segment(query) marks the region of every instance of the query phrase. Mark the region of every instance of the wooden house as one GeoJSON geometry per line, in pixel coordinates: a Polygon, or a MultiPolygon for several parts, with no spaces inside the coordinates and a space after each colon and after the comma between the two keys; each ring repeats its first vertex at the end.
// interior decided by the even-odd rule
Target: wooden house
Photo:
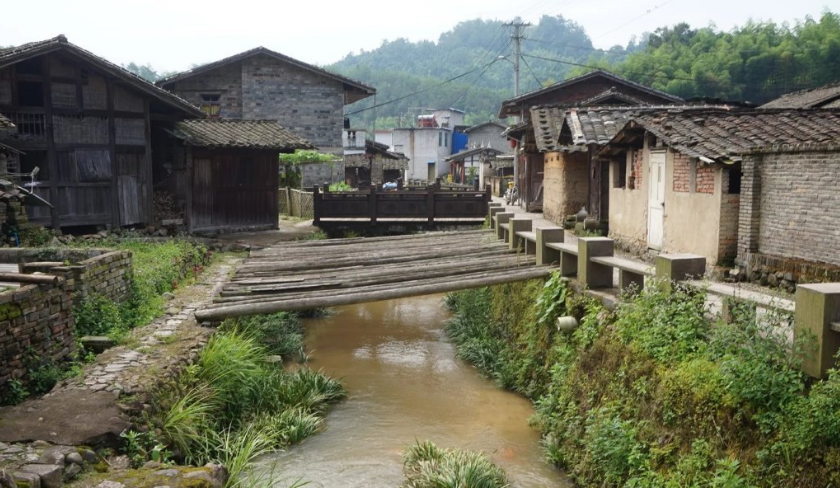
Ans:
{"type": "Polygon", "coordinates": [[[200,109],[118,66],[71,43],[63,36],[0,50],[0,110],[17,128],[12,134],[0,135],[0,142],[21,150],[19,172],[30,174],[37,168],[37,178],[31,186],[35,193],[53,204],[53,208],[35,207],[28,209],[30,220],[53,228],[77,226],[120,226],[149,223],[152,219],[152,191],[151,132],[157,124],[190,117],[205,117],[200,109]]]}
{"type": "Polygon", "coordinates": [[[214,119],[201,119],[176,122],[161,127],[161,135],[156,134],[155,153],[162,155],[155,158],[155,187],[173,195],[179,212],[189,231],[211,232],[235,230],[277,228],[279,216],[278,198],[279,188],[279,153],[293,153],[296,149],[313,149],[312,145],[283,128],[274,121],[245,121],[214,119]]]}
{"type": "Polygon", "coordinates": [[[744,265],[758,268],[787,265],[792,268],[782,270],[796,276],[803,270],[815,268],[804,263],[821,263],[840,267],[840,231],[836,224],[840,219],[840,116],[839,110],[741,110],[710,108],[706,110],[655,110],[633,114],[595,156],[610,163],[610,235],[626,247],[639,250],[651,249],[666,253],[691,253],[705,256],[709,263],[732,264],[736,259],[744,265]]]}
{"type": "Polygon", "coordinates": [[[312,143],[323,152],[342,155],[342,131],[344,127],[344,106],[374,95],[376,90],[357,81],[262,47],[260,47],[157,81],[158,85],[197,105],[211,117],[241,120],[274,120],[294,134],[312,143]]]}
{"type": "Polygon", "coordinates": [[[449,157],[444,160],[450,163],[450,172],[453,176],[453,181],[457,183],[472,185],[473,183],[471,175],[477,178],[479,182],[484,181],[484,165],[490,160],[503,153],[503,151],[492,147],[475,147],[470,149],[466,149],[449,157]]]}
{"type": "MultiPolygon", "coordinates": [[[[519,171],[519,179],[517,183],[522,198],[529,210],[542,210],[544,197],[551,189],[544,185],[544,180],[548,178],[550,173],[559,169],[546,164],[544,155],[538,148],[531,110],[533,106],[550,105],[560,108],[604,106],[636,106],[673,104],[682,102],[681,98],[639,84],[603,70],[595,70],[584,75],[566,80],[544,88],[514,97],[502,102],[498,118],[516,117],[520,119],[517,124],[508,129],[507,134],[509,138],[517,141],[517,163],[519,171]]],[[[597,186],[601,184],[600,167],[592,166],[591,184],[597,186]]]]}

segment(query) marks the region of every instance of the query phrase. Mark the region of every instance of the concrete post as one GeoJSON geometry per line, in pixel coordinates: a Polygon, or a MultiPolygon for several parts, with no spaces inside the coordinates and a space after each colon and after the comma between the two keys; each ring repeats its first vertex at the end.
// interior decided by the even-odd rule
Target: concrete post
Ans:
{"type": "Polygon", "coordinates": [[[810,336],[816,339],[815,349],[806,354],[803,363],[803,371],[810,376],[818,378],[824,377],[826,373],[834,364],[834,358],[840,348],[840,331],[833,330],[832,323],[840,323],[840,283],[824,283],[818,284],[797,285],[796,297],[794,335],[796,339],[810,336]]]}
{"type": "Polygon", "coordinates": [[[626,270],[620,269],[619,272],[619,289],[624,291],[633,286],[638,292],[644,288],[644,275],[639,274],[631,272],[626,270]]]}
{"type": "Polygon", "coordinates": [[[705,273],[706,262],[705,257],[691,254],[668,254],[657,256],[656,260],[655,273],[656,278],[661,280],[661,285],[665,290],[670,290],[672,283],[692,279],[701,278],[705,273]]]}
{"type": "Polygon", "coordinates": [[[516,235],[516,232],[524,232],[531,231],[532,227],[532,219],[511,219],[509,223],[509,248],[512,250],[518,250],[522,247],[524,239],[516,235]]]}
{"type": "Polygon", "coordinates": [[[612,267],[591,262],[589,258],[596,257],[610,257],[614,255],[614,240],[604,237],[582,237],[578,239],[578,280],[588,288],[592,289],[601,288],[610,288],[613,284],[613,271],[612,267]]]}
{"type": "Polygon", "coordinates": [[[495,230],[498,239],[503,240],[504,238],[504,230],[501,226],[501,224],[506,224],[514,217],[515,213],[497,213],[496,216],[495,230]]]}
{"type": "Polygon", "coordinates": [[[493,217],[497,214],[502,212],[506,209],[505,208],[499,205],[500,206],[490,207],[488,212],[490,219],[490,223],[491,227],[495,228],[494,226],[493,217]]]}
{"type": "Polygon", "coordinates": [[[564,229],[556,227],[539,227],[535,229],[536,239],[536,263],[538,266],[554,264],[560,262],[560,252],[554,249],[548,248],[545,244],[552,243],[563,243],[565,235],[564,229]]]}

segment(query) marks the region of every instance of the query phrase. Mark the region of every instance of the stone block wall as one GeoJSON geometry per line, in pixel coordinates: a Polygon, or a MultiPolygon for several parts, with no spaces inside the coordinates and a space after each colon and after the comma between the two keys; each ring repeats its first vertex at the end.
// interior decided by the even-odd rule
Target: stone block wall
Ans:
{"type": "Polygon", "coordinates": [[[59,279],[57,284],[32,284],[0,293],[0,397],[6,391],[9,380],[17,379],[26,384],[27,360],[28,355],[38,358],[49,358],[56,362],[65,358],[74,350],[74,319],[72,313],[73,303],[69,280],[59,279]]]}
{"type": "Polygon", "coordinates": [[[276,59],[267,55],[257,55],[242,60],[242,118],[247,120],[266,119],[278,120],[280,124],[299,136],[311,142],[323,152],[331,152],[342,153],[342,140],[344,97],[343,84],[336,80],[276,59]]]}
{"type": "Polygon", "coordinates": [[[201,94],[219,94],[219,117],[226,119],[243,119],[241,69],[241,62],[236,62],[163,86],[168,90],[178,95],[197,106],[201,106],[202,101],[201,94]]]}

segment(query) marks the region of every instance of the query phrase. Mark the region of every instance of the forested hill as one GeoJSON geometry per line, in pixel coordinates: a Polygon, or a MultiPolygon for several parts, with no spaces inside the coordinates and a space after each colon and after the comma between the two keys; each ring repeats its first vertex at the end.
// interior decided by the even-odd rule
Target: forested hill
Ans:
{"type": "MultiPolygon", "coordinates": [[[[696,28],[684,23],[658,29],[640,42],[603,51],[595,49],[582,27],[561,17],[544,16],[535,26],[526,29],[523,45],[524,62],[521,68],[522,92],[600,67],[611,70],[630,79],[686,98],[707,97],[763,103],[787,92],[818,86],[840,80],[840,14],[827,11],[817,19],[806,19],[792,24],[748,23],[729,32],[722,32],[712,27],[696,28]]],[[[512,95],[512,65],[496,57],[511,53],[508,29],[499,21],[474,20],[461,23],[434,42],[387,41],[375,50],[349,55],[328,68],[374,86],[378,91],[376,102],[381,104],[427,88],[431,90],[376,108],[377,128],[388,128],[409,120],[420,108],[453,106],[468,111],[468,123],[485,120],[495,114],[502,100],[512,95]],[[470,71],[469,75],[439,86],[441,82],[470,71]]],[[[371,125],[374,111],[370,110],[352,116],[354,125],[371,125]]],[[[347,108],[349,113],[370,107],[374,102],[369,99],[347,108]]]]}
{"type": "MultiPolygon", "coordinates": [[[[410,42],[405,39],[386,41],[377,49],[349,55],[327,68],[377,87],[377,102],[382,103],[436,85],[441,82],[471,71],[468,75],[429,91],[377,109],[378,127],[390,126],[416,113],[418,108],[435,107],[454,107],[466,110],[471,121],[486,120],[496,114],[501,101],[513,94],[513,64],[497,57],[508,56],[512,60],[511,31],[502,21],[477,19],[460,23],[451,30],[442,34],[437,42],[426,41],[410,42]]],[[[526,39],[521,46],[524,53],[571,63],[583,63],[599,51],[595,50],[589,37],[581,26],[560,16],[543,16],[537,23],[526,29],[526,39]]],[[[574,65],[527,58],[521,65],[521,91],[525,92],[565,79],[574,65]]],[[[628,52],[638,51],[641,47],[632,41],[627,47],[615,46],[608,55],[610,63],[623,60],[628,52]]],[[[371,99],[349,108],[350,112],[373,105],[371,99]]],[[[372,119],[372,111],[359,116],[368,124],[372,119]]],[[[606,59],[606,55],[600,53],[598,57],[606,59]]]]}

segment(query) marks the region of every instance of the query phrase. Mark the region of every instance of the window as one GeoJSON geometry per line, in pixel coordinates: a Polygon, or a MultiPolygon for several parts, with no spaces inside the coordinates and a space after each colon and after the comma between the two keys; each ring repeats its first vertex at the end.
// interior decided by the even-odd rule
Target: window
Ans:
{"type": "Polygon", "coordinates": [[[449,135],[445,133],[444,134],[444,146],[447,147],[448,147],[449,139],[449,135]]]}
{"type": "Polygon", "coordinates": [[[439,147],[442,147],[443,145],[443,138],[444,134],[441,132],[439,132],[438,135],[438,141],[439,147]]]}
{"type": "Polygon", "coordinates": [[[627,160],[623,161],[615,161],[613,164],[613,173],[614,177],[613,188],[626,188],[627,176],[627,160]]]}
{"type": "Polygon", "coordinates": [[[200,94],[201,102],[200,108],[211,117],[220,117],[220,102],[221,94],[200,94]]]}
{"type": "Polygon", "coordinates": [[[18,100],[20,105],[32,107],[44,107],[44,96],[43,85],[41,82],[19,81],[18,84],[18,100]]]}

